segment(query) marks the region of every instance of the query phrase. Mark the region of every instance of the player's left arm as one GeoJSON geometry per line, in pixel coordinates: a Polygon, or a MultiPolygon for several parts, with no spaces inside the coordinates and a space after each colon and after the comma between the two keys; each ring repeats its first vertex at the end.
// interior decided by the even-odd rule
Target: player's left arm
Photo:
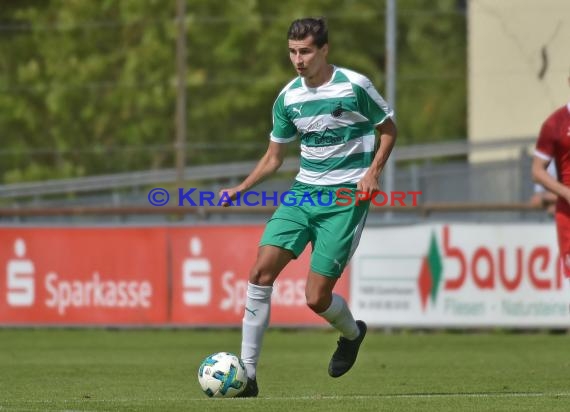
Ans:
{"type": "Polygon", "coordinates": [[[397,128],[393,120],[388,116],[383,122],[376,126],[379,137],[379,146],[368,170],[361,180],[357,183],[357,190],[370,193],[380,190],[379,185],[379,178],[391,153],[396,141],[397,133],[397,128]]]}
{"type": "Polygon", "coordinates": [[[532,167],[532,176],[534,181],[542,185],[547,190],[560,197],[563,197],[566,201],[570,203],[570,188],[565,185],[553,177],[547,170],[548,166],[551,161],[535,155],[533,158],[532,167]]]}

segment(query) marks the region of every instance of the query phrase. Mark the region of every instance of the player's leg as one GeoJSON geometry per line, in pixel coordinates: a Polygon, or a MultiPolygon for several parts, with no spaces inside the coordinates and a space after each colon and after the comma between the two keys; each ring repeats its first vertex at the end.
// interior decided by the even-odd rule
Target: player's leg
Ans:
{"type": "Polygon", "coordinates": [[[337,349],[331,359],[329,366],[329,374],[333,377],[339,377],[348,372],[355,362],[361,344],[366,332],[366,324],[362,321],[355,320],[345,300],[342,296],[333,293],[334,286],[344,270],[357,246],[366,220],[368,204],[346,207],[334,206],[314,216],[313,221],[313,252],[311,260],[311,271],[308,277],[306,293],[308,305],[341,333],[337,349]]]}
{"type": "Polygon", "coordinates": [[[244,315],[242,325],[241,357],[248,375],[248,382],[243,392],[238,397],[254,397],[258,395],[258,387],[256,377],[256,371],[265,331],[269,325],[271,302],[272,285],[279,274],[294,256],[291,251],[274,246],[268,245],[259,247],[257,259],[249,275],[244,315]]]}
{"type": "Polygon", "coordinates": [[[250,273],[247,291],[247,295],[242,326],[242,340],[241,357],[246,367],[248,378],[248,384],[241,396],[257,396],[257,365],[261,351],[263,337],[269,323],[273,283],[285,266],[293,259],[300,255],[309,241],[309,235],[306,221],[302,214],[295,207],[285,207],[281,206],[267,224],[261,240],[257,259],[250,273]]]}
{"type": "Polygon", "coordinates": [[[249,377],[254,379],[256,375],[256,368],[261,348],[264,333],[269,323],[272,291],[274,282],[278,275],[294,256],[291,251],[274,246],[268,245],[259,247],[257,260],[250,272],[242,328],[242,338],[241,357],[245,365],[249,377]]]}
{"type": "Polygon", "coordinates": [[[341,335],[339,339],[337,349],[333,355],[329,364],[329,375],[333,377],[338,377],[348,372],[354,364],[356,360],[360,346],[365,336],[367,328],[364,322],[355,320],[344,298],[341,296],[332,292],[338,278],[334,278],[326,276],[310,271],[307,279],[306,292],[307,305],[316,313],[327,321],[332,326],[339,331],[341,335]]]}
{"type": "Polygon", "coordinates": [[[346,302],[342,296],[333,293],[333,289],[338,279],[326,276],[310,271],[308,275],[306,287],[306,298],[309,308],[329,322],[332,326],[340,332],[342,336],[348,339],[356,339],[360,332],[346,302]]]}
{"type": "Polygon", "coordinates": [[[562,272],[564,277],[570,280],[570,215],[563,212],[557,212],[555,215],[560,261],[562,272]]]}

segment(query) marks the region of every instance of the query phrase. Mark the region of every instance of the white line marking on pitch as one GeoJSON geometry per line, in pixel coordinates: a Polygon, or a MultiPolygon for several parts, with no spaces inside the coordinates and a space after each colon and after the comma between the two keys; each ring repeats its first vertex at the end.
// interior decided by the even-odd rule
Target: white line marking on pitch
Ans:
{"type": "Polygon", "coordinates": [[[570,393],[552,393],[530,392],[494,393],[444,393],[390,394],[364,395],[327,395],[293,396],[265,397],[236,399],[232,398],[227,399],[202,397],[198,398],[179,398],[133,399],[120,398],[114,399],[67,399],[35,400],[20,400],[0,401],[0,408],[2,404],[25,403],[42,403],[46,404],[69,403],[78,403],[85,404],[101,402],[131,402],[137,404],[152,402],[177,402],[200,401],[230,401],[234,402],[246,399],[256,399],[264,401],[303,400],[331,400],[354,399],[368,399],[429,398],[502,398],[525,397],[569,397],[570,393]]]}

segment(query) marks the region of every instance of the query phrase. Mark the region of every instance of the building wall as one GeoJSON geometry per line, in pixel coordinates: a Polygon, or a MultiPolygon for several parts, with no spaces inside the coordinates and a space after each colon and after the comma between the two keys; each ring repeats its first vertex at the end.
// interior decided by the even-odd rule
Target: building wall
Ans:
{"type": "MultiPolygon", "coordinates": [[[[536,136],[544,119],[553,111],[570,100],[570,87],[568,81],[570,74],[570,0],[468,0],[469,19],[468,28],[468,89],[468,139],[473,143],[503,138],[536,136]]],[[[492,160],[518,156],[520,152],[502,150],[491,153],[477,153],[470,157],[472,161],[492,160]]]]}

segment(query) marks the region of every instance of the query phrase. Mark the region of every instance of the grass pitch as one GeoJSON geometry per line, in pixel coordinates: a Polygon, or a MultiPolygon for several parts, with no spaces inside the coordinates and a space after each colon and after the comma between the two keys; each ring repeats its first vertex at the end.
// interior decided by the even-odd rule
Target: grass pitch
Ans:
{"type": "Polygon", "coordinates": [[[217,351],[239,352],[240,334],[239,330],[122,330],[0,329],[0,411],[249,411],[408,411],[412,410],[433,411],[496,410],[507,411],[568,410],[570,403],[570,335],[510,334],[405,333],[387,334],[370,330],[354,369],[341,378],[333,379],[327,375],[328,361],[336,346],[337,333],[319,330],[284,331],[270,330],[267,334],[258,373],[260,397],[256,399],[210,399],[203,394],[197,382],[197,369],[203,357],[217,351]]]}

